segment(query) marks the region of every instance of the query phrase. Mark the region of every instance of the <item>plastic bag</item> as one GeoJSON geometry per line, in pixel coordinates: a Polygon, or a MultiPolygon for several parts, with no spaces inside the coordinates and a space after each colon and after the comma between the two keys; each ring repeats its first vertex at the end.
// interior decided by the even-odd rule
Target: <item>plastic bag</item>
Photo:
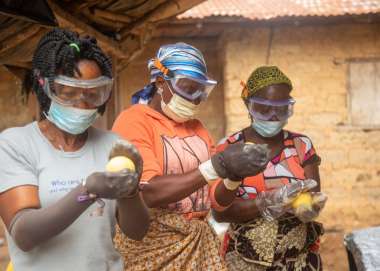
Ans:
{"type": "Polygon", "coordinates": [[[268,220],[273,220],[278,218],[287,212],[292,211],[292,203],[296,198],[300,194],[309,190],[317,186],[317,181],[310,179],[305,180],[293,182],[285,185],[277,189],[269,191],[264,191],[258,194],[256,198],[256,204],[263,217],[268,220]]]}
{"type": "Polygon", "coordinates": [[[307,202],[306,204],[299,204],[298,206],[294,206],[294,201],[292,204],[292,208],[290,212],[292,213],[299,218],[302,222],[306,223],[315,220],[318,216],[321,211],[324,207],[327,200],[327,195],[321,192],[308,192],[309,195],[311,199],[311,203],[307,202]]]}

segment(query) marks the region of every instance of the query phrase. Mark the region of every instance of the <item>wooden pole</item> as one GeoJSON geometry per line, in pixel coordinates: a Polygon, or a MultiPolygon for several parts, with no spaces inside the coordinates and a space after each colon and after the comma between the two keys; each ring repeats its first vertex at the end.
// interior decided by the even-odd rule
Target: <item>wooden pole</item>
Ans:
{"type": "Polygon", "coordinates": [[[116,13],[108,11],[95,8],[94,11],[94,15],[97,16],[101,17],[108,20],[116,22],[129,23],[130,23],[132,22],[132,18],[130,16],[123,14],[116,13]]]}
{"type": "Polygon", "coordinates": [[[115,56],[119,58],[128,58],[128,54],[126,54],[124,49],[114,40],[108,37],[87,24],[83,22],[79,19],[68,13],[64,10],[56,3],[52,0],[48,0],[48,3],[51,8],[56,16],[58,22],[61,27],[66,27],[77,31],[79,30],[87,34],[95,37],[103,48],[104,50],[109,51],[115,56]]]}
{"type": "Polygon", "coordinates": [[[121,38],[122,36],[122,41],[126,38],[128,34],[145,25],[151,22],[156,22],[176,15],[204,1],[202,0],[179,0],[175,1],[168,1],[161,4],[158,7],[132,23],[127,27],[120,32],[121,38]]]}
{"type": "Polygon", "coordinates": [[[1,42],[0,53],[1,54],[10,49],[14,47],[38,33],[40,29],[39,25],[34,24],[22,30],[16,34],[9,37],[5,40],[1,42]]]}
{"type": "Polygon", "coordinates": [[[95,14],[95,13],[90,10],[92,9],[84,9],[83,8],[82,13],[85,17],[91,21],[101,25],[103,25],[112,29],[114,29],[115,32],[117,32],[124,27],[125,27],[125,24],[121,22],[115,21],[111,21],[95,14]]]}

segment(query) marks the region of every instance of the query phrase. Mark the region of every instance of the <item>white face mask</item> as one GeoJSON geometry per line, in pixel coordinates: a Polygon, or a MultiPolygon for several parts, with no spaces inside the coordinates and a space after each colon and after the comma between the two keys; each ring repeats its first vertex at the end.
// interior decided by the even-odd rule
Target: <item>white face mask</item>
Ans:
{"type": "Polygon", "coordinates": [[[179,123],[182,123],[189,120],[193,119],[199,107],[199,104],[197,105],[190,102],[178,95],[174,93],[170,100],[168,104],[166,104],[163,100],[162,94],[163,90],[162,88],[159,88],[157,93],[161,95],[161,108],[165,114],[167,116],[173,120],[179,123]]]}

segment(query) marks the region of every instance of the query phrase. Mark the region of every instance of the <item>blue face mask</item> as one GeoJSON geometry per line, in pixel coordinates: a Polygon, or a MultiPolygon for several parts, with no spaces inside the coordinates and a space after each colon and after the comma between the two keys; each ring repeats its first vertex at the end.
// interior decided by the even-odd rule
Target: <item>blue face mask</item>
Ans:
{"type": "Polygon", "coordinates": [[[259,134],[264,137],[272,137],[280,133],[285,125],[287,124],[287,120],[283,121],[267,121],[254,119],[252,124],[252,128],[259,134]]]}
{"type": "Polygon", "coordinates": [[[82,109],[71,107],[64,106],[52,101],[51,102],[50,108],[47,116],[46,116],[48,120],[55,124],[60,129],[68,133],[76,135],[81,134],[87,130],[95,121],[98,116],[98,109],[82,109]]]}

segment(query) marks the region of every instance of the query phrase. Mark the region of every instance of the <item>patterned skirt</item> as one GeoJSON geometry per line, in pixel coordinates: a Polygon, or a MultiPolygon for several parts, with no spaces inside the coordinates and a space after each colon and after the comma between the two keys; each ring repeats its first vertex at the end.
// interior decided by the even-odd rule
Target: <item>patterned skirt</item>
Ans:
{"type": "Polygon", "coordinates": [[[228,270],[234,271],[322,271],[322,265],[318,249],[319,236],[323,234],[323,228],[321,224],[316,222],[307,223],[303,223],[294,217],[287,217],[278,221],[267,221],[263,218],[259,218],[245,224],[232,224],[228,234],[229,240],[225,257],[228,270]]]}
{"type": "Polygon", "coordinates": [[[148,232],[142,241],[134,241],[125,236],[117,226],[114,242],[116,247],[123,257],[125,262],[125,270],[131,270],[135,271],[146,270],[153,271],[157,270],[184,271],[190,270],[199,271],[227,271],[225,264],[219,253],[220,241],[207,222],[202,219],[194,219],[188,220],[182,215],[161,209],[153,209],[151,216],[151,224],[148,232]]]}

